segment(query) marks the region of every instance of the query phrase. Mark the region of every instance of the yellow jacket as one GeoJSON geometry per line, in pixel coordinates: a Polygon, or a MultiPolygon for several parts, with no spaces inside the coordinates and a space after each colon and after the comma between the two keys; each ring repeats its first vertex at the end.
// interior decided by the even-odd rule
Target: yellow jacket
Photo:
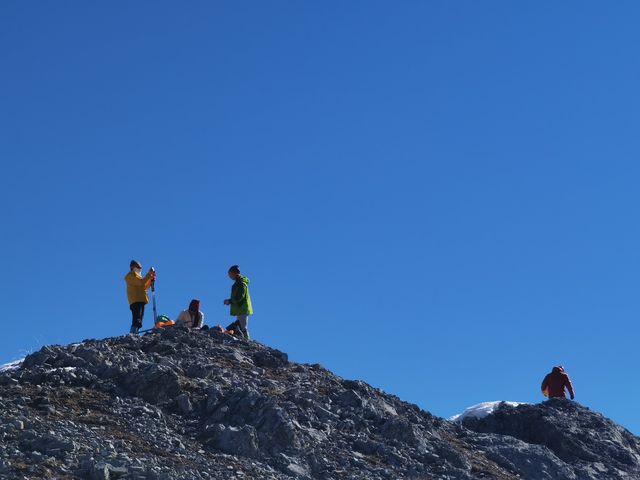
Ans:
{"type": "Polygon", "coordinates": [[[146,292],[150,288],[152,281],[152,274],[150,270],[143,278],[140,274],[130,271],[124,278],[127,285],[127,294],[129,303],[132,304],[138,302],[142,302],[146,304],[150,301],[146,292]]]}

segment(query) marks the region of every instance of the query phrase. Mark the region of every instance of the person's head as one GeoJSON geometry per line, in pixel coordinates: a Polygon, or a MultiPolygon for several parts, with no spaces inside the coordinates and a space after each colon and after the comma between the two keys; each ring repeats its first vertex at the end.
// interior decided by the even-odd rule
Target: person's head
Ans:
{"type": "Polygon", "coordinates": [[[142,266],[140,262],[136,260],[132,260],[130,263],[130,270],[139,273],[141,273],[142,269],[142,266]]]}
{"type": "Polygon", "coordinates": [[[234,265],[229,268],[228,273],[229,278],[233,280],[237,280],[240,275],[240,270],[238,265],[234,265]]]}
{"type": "Polygon", "coordinates": [[[552,370],[553,374],[554,373],[564,372],[564,370],[563,366],[554,366],[552,370]]]}
{"type": "Polygon", "coordinates": [[[189,305],[188,310],[191,312],[198,312],[200,309],[200,300],[198,299],[192,299],[189,305]]]}

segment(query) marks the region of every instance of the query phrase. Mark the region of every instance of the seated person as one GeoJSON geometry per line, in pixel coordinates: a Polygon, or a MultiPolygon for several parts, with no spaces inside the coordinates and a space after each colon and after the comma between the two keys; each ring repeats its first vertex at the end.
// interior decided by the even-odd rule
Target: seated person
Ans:
{"type": "Polygon", "coordinates": [[[200,301],[197,299],[193,299],[190,303],[188,309],[182,311],[179,315],[176,321],[176,325],[196,329],[200,329],[203,327],[204,315],[200,310],[200,301]]]}

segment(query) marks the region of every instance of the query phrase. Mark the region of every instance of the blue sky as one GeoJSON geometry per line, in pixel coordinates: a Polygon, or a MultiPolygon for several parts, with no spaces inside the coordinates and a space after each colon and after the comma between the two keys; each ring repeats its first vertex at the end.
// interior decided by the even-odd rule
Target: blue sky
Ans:
{"type": "Polygon", "coordinates": [[[156,267],[159,311],[174,317],[194,297],[200,298],[209,324],[228,323],[226,268],[237,262],[250,279],[255,311],[250,328],[256,339],[288,352],[293,360],[321,364],[343,376],[365,380],[443,417],[476,403],[496,399],[538,402],[541,378],[556,364],[563,364],[573,377],[578,400],[640,433],[638,368],[640,235],[637,219],[640,145],[639,34],[640,6],[635,2],[476,2],[472,1],[236,2],[29,2],[7,1],[0,3],[0,179],[3,336],[0,342],[0,363],[47,345],[124,334],[131,323],[123,281],[131,257],[156,267]]]}

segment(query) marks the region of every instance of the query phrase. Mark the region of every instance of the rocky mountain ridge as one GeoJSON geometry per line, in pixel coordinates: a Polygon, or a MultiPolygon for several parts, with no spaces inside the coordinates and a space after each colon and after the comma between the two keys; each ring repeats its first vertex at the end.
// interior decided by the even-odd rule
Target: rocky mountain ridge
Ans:
{"type": "Polygon", "coordinates": [[[69,346],[48,346],[28,356],[19,368],[0,372],[0,478],[5,479],[231,479],[368,479],[572,479],[640,479],[640,439],[604,417],[574,402],[556,400],[537,405],[504,406],[485,419],[467,419],[461,424],[446,421],[362,382],[343,379],[317,365],[295,364],[284,353],[254,342],[245,342],[221,333],[189,331],[176,327],[143,337],[129,336],[87,341],[69,346]]]}

